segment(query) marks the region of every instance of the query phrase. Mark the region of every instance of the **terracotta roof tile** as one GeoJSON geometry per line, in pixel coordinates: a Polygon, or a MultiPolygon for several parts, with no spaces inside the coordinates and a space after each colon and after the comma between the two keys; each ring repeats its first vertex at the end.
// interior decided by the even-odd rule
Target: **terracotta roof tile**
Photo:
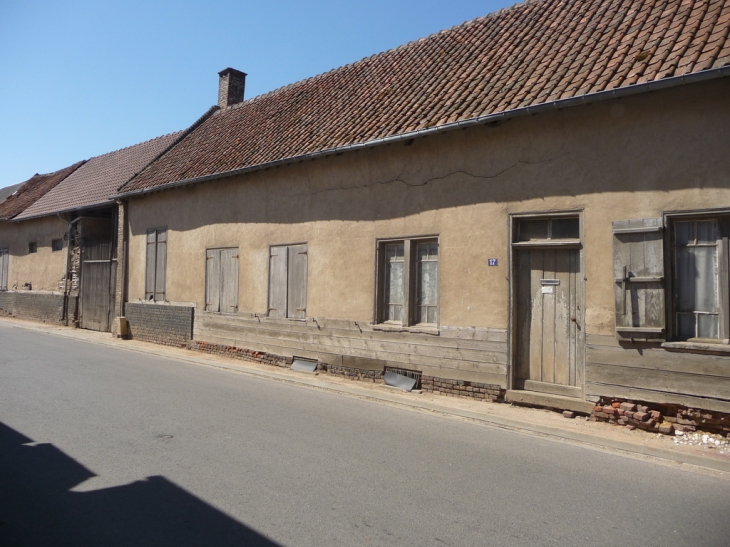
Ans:
{"type": "Polygon", "coordinates": [[[30,218],[107,203],[110,196],[116,193],[117,189],[171,146],[184,133],[180,131],[89,159],[84,164],[18,215],[17,219],[30,218]]]}
{"type": "Polygon", "coordinates": [[[309,79],[279,89],[217,112],[200,124],[167,153],[124,186],[122,191],[132,191],[257,165],[350,144],[355,144],[460,120],[694,72],[730,64],[730,0],[532,0],[309,79]]]}
{"type": "Polygon", "coordinates": [[[52,173],[46,174],[37,174],[21,184],[17,190],[0,204],[0,219],[6,220],[14,218],[35,203],[86,162],[80,161],[70,166],[52,173]]]}

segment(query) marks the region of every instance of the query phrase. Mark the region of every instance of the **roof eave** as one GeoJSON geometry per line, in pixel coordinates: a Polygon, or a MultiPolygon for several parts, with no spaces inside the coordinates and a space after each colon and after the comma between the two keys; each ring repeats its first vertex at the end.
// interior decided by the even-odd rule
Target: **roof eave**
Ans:
{"type": "Polygon", "coordinates": [[[110,199],[125,199],[142,196],[151,193],[213,180],[223,179],[251,172],[300,162],[306,160],[403,141],[472,126],[581,105],[608,100],[720,78],[730,76],[730,65],[693,73],[582,95],[480,116],[468,119],[364,142],[337,147],[249,166],[228,171],[181,180],[113,195],[110,199]]]}

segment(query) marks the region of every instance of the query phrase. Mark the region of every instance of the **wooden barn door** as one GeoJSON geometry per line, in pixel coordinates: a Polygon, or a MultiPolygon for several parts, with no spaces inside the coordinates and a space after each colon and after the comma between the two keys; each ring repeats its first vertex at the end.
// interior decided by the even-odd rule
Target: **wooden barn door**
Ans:
{"type": "Polygon", "coordinates": [[[581,288],[580,255],[578,249],[546,249],[533,248],[516,251],[516,276],[517,280],[516,301],[517,326],[516,355],[516,388],[568,396],[581,397],[583,373],[582,328],[583,315],[580,303],[581,288]]]}
{"type": "Polygon", "coordinates": [[[80,314],[82,328],[106,332],[110,330],[115,297],[116,275],[116,260],[113,255],[113,244],[109,241],[86,241],[82,244],[81,253],[80,314]]]}

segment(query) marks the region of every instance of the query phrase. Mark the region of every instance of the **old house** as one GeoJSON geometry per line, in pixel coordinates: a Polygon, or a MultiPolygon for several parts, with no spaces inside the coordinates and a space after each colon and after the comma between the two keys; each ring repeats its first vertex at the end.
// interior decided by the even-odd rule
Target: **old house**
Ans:
{"type": "Polygon", "coordinates": [[[121,245],[128,246],[125,314],[133,337],[285,364],[296,358],[313,360],[332,373],[377,379],[388,369],[412,375],[426,390],[588,411],[599,398],[621,398],[730,412],[730,289],[728,285],[730,221],[730,2],[665,0],[570,1],[540,0],[527,2],[244,102],[245,74],[229,68],[220,73],[219,109],[190,131],[179,143],[123,186],[116,197],[126,209],[121,245]]]}
{"type": "Polygon", "coordinates": [[[15,194],[0,205],[0,243],[3,271],[0,310],[18,316],[53,322],[72,323],[84,328],[105,331],[111,330],[112,318],[120,313],[115,311],[117,270],[117,204],[108,198],[118,188],[176,142],[183,132],[178,132],[89,159],[49,175],[37,175],[24,183],[15,194]]]}

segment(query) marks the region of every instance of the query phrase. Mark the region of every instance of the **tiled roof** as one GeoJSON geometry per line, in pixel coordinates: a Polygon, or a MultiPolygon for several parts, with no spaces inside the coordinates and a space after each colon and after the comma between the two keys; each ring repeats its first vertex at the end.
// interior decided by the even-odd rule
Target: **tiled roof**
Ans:
{"type": "Polygon", "coordinates": [[[0,189],[0,204],[7,198],[13,194],[17,190],[21,187],[23,183],[19,183],[14,185],[8,186],[0,189]]]}
{"type": "Polygon", "coordinates": [[[21,184],[19,189],[0,204],[0,219],[6,220],[11,219],[22,212],[40,199],[83,164],[84,160],[70,166],[52,173],[46,174],[36,174],[28,180],[21,184]]]}
{"type": "Polygon", "coordinates": [[[539,0],[526,2],[312,78],[288,86],[215,113],[187,135],[176,147],[123,187],[124,193],[244,168],[342,146],[361,143],[490,114],[730,65],[730,0],[539,0]]]}
{"type": "Polygon", "coordinates": [[[86,163],[19,215],[16,219],[24,219],[105,204],[109,201],[109,196],[115,194],[117,189],[172,145],[184,133],[181,131],[163,136],[112,152],[89,159],[86,163]]]}

